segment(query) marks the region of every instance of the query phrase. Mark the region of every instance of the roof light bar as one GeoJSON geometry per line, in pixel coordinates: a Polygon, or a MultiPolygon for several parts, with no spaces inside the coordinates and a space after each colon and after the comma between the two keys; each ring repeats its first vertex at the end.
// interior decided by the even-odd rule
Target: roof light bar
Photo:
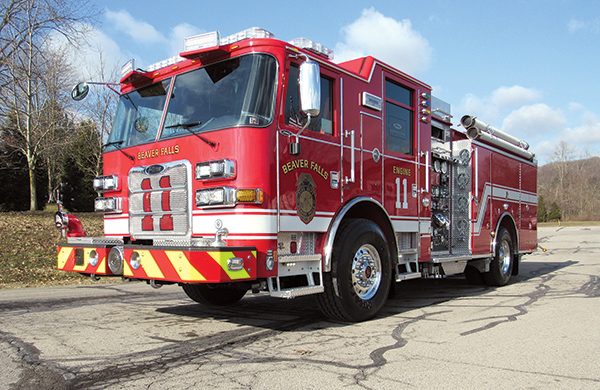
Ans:
{"type": "Polygon", "coordinates": [[[121,76],[124,77],[135,69],[135,59],[133,58],[129,60],[121,67],[121,76]]]}
{"type": "MultiPolygon", "coordinates": [[[[190,52],[234,43],[246,39],[255,38],[253,39],[264,38],[273,38],[274,34],[265,29],[258,27],[252,27],[222,38],[218,31],[209,32],[184,38],[184,52],[190,52]]],[[[186,59],[180,56],[176,56],[157,62],[146,67],[146,72],[154,71],[177,63],[186,59]]],[[[124,76],[136,68],[133,59],[122,67],[122,75],[124,76]]]]}
{"type": "Polygon", "coordinates": [[[185,52],[202,49],[206,48],[219,46],[220,40],[220,36],[218,31],[213,31],[206,33],[192,36],[184,38],[184,50],[185,52]]]}
{"type": "Polygon", "coordinates": [[[234,43],[246,39],[252,38],[256,39],[261,38],[273,38],[274,34],[265,29],[258,27],[253,27],[246,29],[234,34],[225,37],[220,40],[220,45],[224,45],[234,43]]]}
{"type": "Polygon", "coordinates": [[[150,65],[146,68],[146,72],[154,71],[158,69],[172,65],[181,61],[185,59],[177,55],[150,65]]]}
{"type": "Polygon", "coordinates": [[[306,38],[297,38],[289,41],[289,43],[300,48],[310,50],[326,57],[331,60],[333,58],[333,50],[330,49],[319,43],[306,38]]]}

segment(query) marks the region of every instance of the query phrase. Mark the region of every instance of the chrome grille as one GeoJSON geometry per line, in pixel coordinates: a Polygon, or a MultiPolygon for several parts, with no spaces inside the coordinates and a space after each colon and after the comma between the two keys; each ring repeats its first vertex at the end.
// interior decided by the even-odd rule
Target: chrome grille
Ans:
{"type": "Polygon", "coordinates": [[[186,160],[149,166],[135,167],[130,170],[128,179],[129,189],[129,221],[131,234],[135,237],[179,236],[188,235],[190,231],[191,209],[190,201],[189,178],[191,170],[190,165],[186,160]]]}

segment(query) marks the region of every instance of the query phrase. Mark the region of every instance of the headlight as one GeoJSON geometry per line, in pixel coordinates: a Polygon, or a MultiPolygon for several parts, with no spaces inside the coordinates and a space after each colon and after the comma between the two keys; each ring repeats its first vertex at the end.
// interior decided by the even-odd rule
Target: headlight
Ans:
{"type": "Polygon", "coordinates": [[[225,206],[229,207],[234,206],[239,203],[262,204],[264,199],[264,194],[262,190],[258,188],[246,189],[237,189],[229,187],[220,187],[216,188],[198,190],[196,193],[196,206],[200,207],[215,206],[225,206]]]}
{"type": "Polygon", "coordinates": [[[94,178],[93,182],[93,186],[94,190],[98,192],[105,191],[114,190],[118,190],[119,184],[118,180],[118,176],[114,175],[108,176],[101,176],[94,178]]]}
{"type": "Polygon", "coordinates": [[[101,197],[95,199],[95,211],[112,212],[121,212],[121,199],[114,197],[101,197]]]}
{"type": "Polygon", "coordinates": [[[231,206],[235,205],[235,189],[228,187],[220,187],[218,188],[204,189],[196,191],[196,206],[211,206],[215,205],[227,206],[231,206]]]}
{"type": "Polygon", "coordinates": [[[235,165],[234,161],[225,159],[226,160],[221,160],[205,162],[196,164],[196,179],[200,180],[213,179],[226,178],[230,178],[235,176],[235,165]]]}

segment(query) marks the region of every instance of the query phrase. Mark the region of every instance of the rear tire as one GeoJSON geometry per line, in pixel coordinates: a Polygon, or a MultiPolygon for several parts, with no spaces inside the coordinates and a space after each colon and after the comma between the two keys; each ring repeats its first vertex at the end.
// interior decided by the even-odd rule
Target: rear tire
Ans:
{"type": "Polygon", "coordinates": [[[503,227],[499,229],[496,244],[496,249],[494,258],[490,261],[490,271],[483,274],[484,280],[489,286],[503,286],[508,283],[512,274],[512,269],[515,261],[514,246],[512,236],[506,228],[503,227]]]}
{"type": "Polygon", "coordinates": [[[242,286],[221,284],[183,284],[182,287],[188,297],[197,302],[209,306],[226,306],[234,304],[241,300],[248,290],[246,286],[242,286]]]}
{"type": "Polygon", "coordinates": [[[386,302],[390,289],[392,270],[388,244],[383,233],[378,225],[369,220],[363,219],[352,219],[341,226],[333,248],[331,272],[323,274],[323,279],[325,291],[317,297],[319,306],[324,315],[334,320],[349,322],[355,322],[367,320],[375,316],[386,302]]]}

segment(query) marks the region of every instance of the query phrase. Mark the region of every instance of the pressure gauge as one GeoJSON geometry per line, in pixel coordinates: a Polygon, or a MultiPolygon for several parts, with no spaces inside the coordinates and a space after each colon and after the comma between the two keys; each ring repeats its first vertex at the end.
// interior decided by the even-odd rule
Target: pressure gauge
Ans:
{"type": "Polygon", "coordinates": [[[442,161],[441,164],[441,171],[443,174],[447,174],[448,172],[448,163],[446,161],[442,161]]]}
{"type": "Polygon", "coordinates": [[[439,172],[441,171],[441,167],[440,167],[441,165],[439,160],[435,160],[433,163],[433,168],[435,172],[439,172]]]}

